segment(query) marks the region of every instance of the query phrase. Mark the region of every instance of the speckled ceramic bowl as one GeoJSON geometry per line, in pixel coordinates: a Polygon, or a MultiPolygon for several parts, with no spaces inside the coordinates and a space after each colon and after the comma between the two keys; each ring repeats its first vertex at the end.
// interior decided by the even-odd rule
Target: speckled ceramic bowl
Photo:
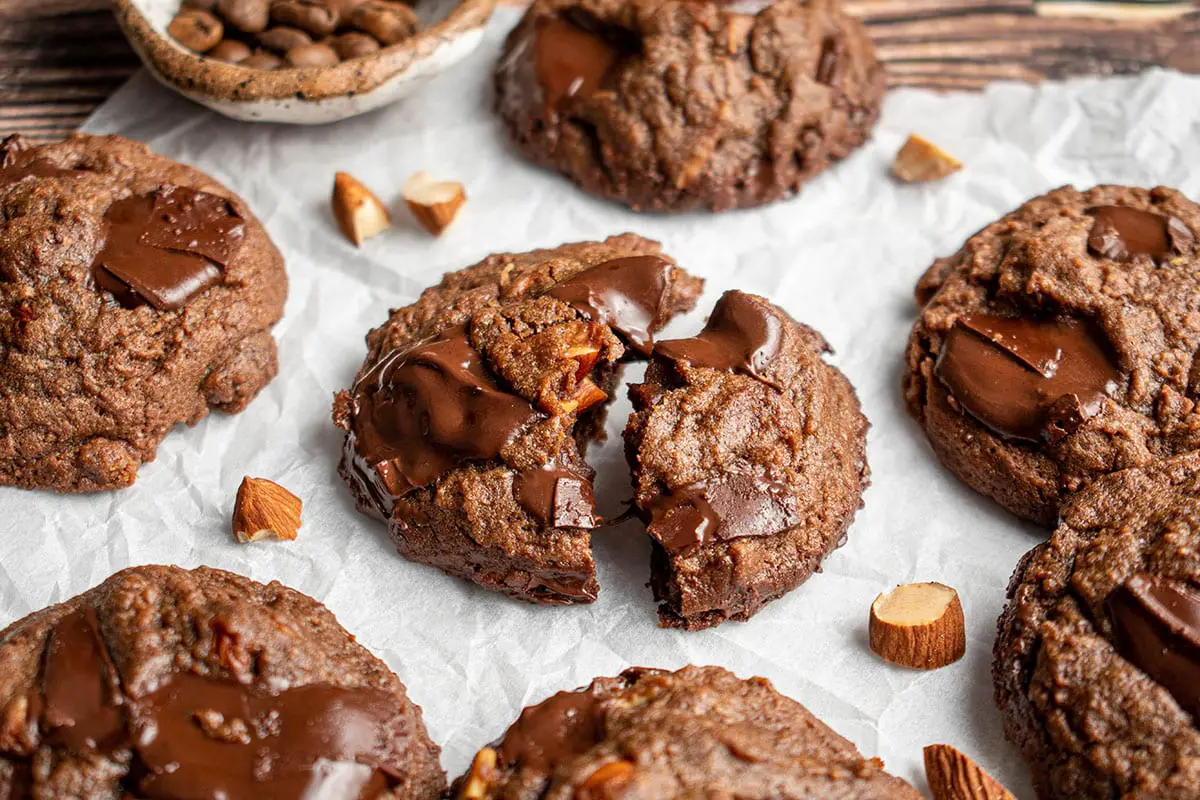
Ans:
{"type": "Polygon", "coordinates": [[[190,99],[238,120],[317,124],[341,120],[382,106],[405,96],[473,51],[482,40],[483,30],[497,0],[424,0],[416,6],[424,28],[411,38],[373,54],[328,67],[262,71],[210,59],[186,49],[166,33],[167,26],[180,8],[180,0],[114,0],[114,15],[143,62],[161,82],[190,99]]]}

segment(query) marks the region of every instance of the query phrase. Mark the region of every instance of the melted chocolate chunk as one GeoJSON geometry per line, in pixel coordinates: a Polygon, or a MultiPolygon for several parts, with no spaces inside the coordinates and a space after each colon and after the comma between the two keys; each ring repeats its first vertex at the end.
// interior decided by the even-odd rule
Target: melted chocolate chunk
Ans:
{"type": "Polygon", "coordinates": [[[801,522],[795,501],[781,485],[756,476],[733,473],[705,482],[690,485],[659,496],[650,508],[649,534],[670,553],[683,553],[710,543],[745,537],[771,535],[786,530],[801,522]]]}
{"type": "Polygon", "coordinates": [[[112,293],[122,305],[131,308],[146,302],[160,310],[176,310],[221,280],[222,271],[239,247],[244,236],[245,225],[230,202],[222,197],[180,186],[167,185],[149,194],[133,196],[112,204],[105,216],[108,228],[105,244],[93,263],[93,274],[97,284],[112,293]]]}
{"type": "Polygon", "coordinates": [[[594,495],[591,481],[570,471],[554,467],[519,472],[514,477],[514,491],[519,503],[544,525],[561,528],[577,528],[590,529],[598,526],[594,511],[594,495]]]}
{"type": "Polygon", "coordinates": [[[99,622],[94,610],[89,606],[70,614],[55,625],[48,638],[42,676],[42,725],[49,743],[63,746],[78,754],[88,751],[107,750],[122,740],[125,733],[125,719],[117,674],[99,631],[99,622]]]}
{"type": "Polygon", "coordinates": [[[1200,721],[1200,593],[1190,584],[1167,578],[1137,572],[1108,596],[1107,605],[1112,621],[1116,647],[1123,657],[1168,691],[1185,711],[1200,721]]]}
{"type": "Polygon", "coordinates": [[[553,117],[564,102],[576,98],[582,99],[609,85],[616,68],[627,55],[637,51],[638,45],[632,34],[619,28],[603,24],[582,10],[571,8],[559,17],[544,20],[538,25],[533,42],[536,75],[543,92],[546,116],[553,117]]]}
{"type": "Polygon", "coordinates": [[[528,401],[499,387],[468,340],[466,325],[458,325],[410,348],[398,349],[382,357],[357,383],[352,391],[354,408],[353,427],[357,453],[379,478],[368,482],[383,486],[393,498],[415,488],[427,486],[453,467],[472,461],[494,460],[509,441],[539,416],[528,401]]]}
{"type": "Polygon", "coordinates": [[[57,177],[72,174],[75,170],[60,167],[45,159],[39,158],[32,159],[27,156],[33,146],[20,134],[11,134],[0,141],[0,185],[14,183],[28,176],[45,177],[57,177]]]}
{"type": "Polygon", "coordinates": [[[1102,344],[1085,323],[1068,319],[1041,320],[980,315],[960,316],[946,338],[935,366],[935,374],[967,412],[1003,437],[1037,442],[1044,437],[1054,441],[1075,431],[1081,423],[1099,413],[1104,398],[1117,389],[1120,374],[1102,344]]]}
{"type": "Polygon", "coordinates": [[[652,332],[666,322],[662,304],[668,290],[671,266],[668,262],[655,256],[631,256],[611,260],[579,273],[553,287],[547,294],[571,305],[591,319],[611,327],[631,348],[648,357],[653,349],[652,332]]]}
{"type": "Polygon", "coordinates": [[[396,697],[377,689],[344,689],[322,683],[270,693],[229,680],[178,673],[146,697],[132,698],[123,694],[119,673],[106,651],[94,609],[89,606],[69,614],[55,625],[48,636],[43,666],[41,695],[30,706],[41,709],[41,727],[48,743],[65,746],[81,756],[132,749],[135,755],[126,790],[139,797],[167,800],[220,797],[230,800],[344,798],[374,799],[395,784],[377,765],[383,755],[384,731],[397,712],[396,697]]]}
{"type": "Polygon", "coordinates": [[[383,730],[395,708],[395,699],[386,692],[368,689],[347,690],[328,685],[312,685],[286,690],[276,695],[258,693],[232,681],[217,681],[193,675],[178,675],[164,687],[133,704],[133,742],[144,775],[138,783],[139,796],[168,800],[199,797],[362,798],[364,789],[375,785],[374,798],[387,786],[384,776],[370,763],[379,753],[383,730]]]}
{"type": "Polygon", "coordinates": [[[733,372],[742,372],[772,386],[778,388],[766,375],[767,366],[778,355],[782,340],[782,323],[763,306],[755,303],[744,293],[730,290],[720,298],[702,332],[694,338],[664,341],[655,345],[655,354],[677,362],[686,362],[694,366],[733,372]]]}
{"type": "Polygon", "coordinates": [[[1148,256],[1157,261],[1161,261],[1181,252],[1195,237],[1181,220],[1153,212],[1122,206],[1100,206],[1087,210],[1095,219],[1088,240],[1088,247],[1097,256],[1119,262],[1127,262],[1140,255],[1148,256]]]}
{"type": "Polygon", "coordinates": [[[604,714],[597,697],[589,691],[559,692],[536,706],[527,707],[505,734],[498,751],[499,758],[505,765],[520,766],[537,771],[548,771],[576,756],[583,754],[604,739],[604,714]]]}

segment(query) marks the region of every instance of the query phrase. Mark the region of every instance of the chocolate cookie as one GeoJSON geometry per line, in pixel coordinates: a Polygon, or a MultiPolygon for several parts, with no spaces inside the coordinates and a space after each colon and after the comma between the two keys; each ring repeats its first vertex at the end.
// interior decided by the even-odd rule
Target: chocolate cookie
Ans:
{"type": "Polygon", "coordinates": [[[86,798],[334,798],[435,800],[446,785],[437,748],[428,738],[420,714],[395,674],[356,642],[319,602],[276,583],[265,585],[220,570],[148,566],[123,570],[88,592],[15,622],[0,633],[0,797],[51,800],[86,798]]]}
{"type": "Polygon", "coordinates": [[[499,741],[477,753],[469,773],[457,779],[451,793],[456,800],[528,800],[533,798],[591,800],[671,800],[675,798],[735,798],[742,800],[796,800],[808,798],[919,800],[920,795],[904,781],[887,774],[878,758],[864,758],[850,742],[838,735],[798,703],[777,693],[765,678],[742,680],[722,668],[688,666],[676,672],[640,668],[628,669],[616,678],[599,678],[582,690],[557,694],[525,710],[499,741]]]}
{"type": "Polygon", "coordinates": [[[1052,527],[1065,496],[1104,474],[1200,447],[1200,419],[1195,400],[1200,389],[1200,313],[1200,207],[1174,190],[1099,186],[1083,193],[1067,186],[1035,199],[974,235],[956,255],[935,262],[918,284],[917,299],[925,304],[908,345],[904,393],[910,413],[921,423],[939,459],[964,482],[1018,515],[1052,527]]]}
{"type": "Polygon", "coordinates": [[[491,256],[478,264],[451,274],[367,336],[369,353],[352,389],[337,395],[333,421],[347,432],[340,472],[350,486],[360,511],[386,522],[401,554],[518,599],[541,603],[592,602],[597,593],[589,530],[597,525],[592,496],[592,471],[582,457],[588,440],[602,431],[603,415],[622,360],[650,353],[653,332],[696,301],[702,283],[672,264],[653,242],[628,234],[604,242],[572,244],[549,250],[491,256]]]}
{"type": "Polygon", "coordinates": [[[1040,798],[1149,798],[1179,800],[1200,797],[1200,484],[1200,453],[1194,452],[1099,478],[1063,504],[1061,524],[1048,541],[1028,554],[1018,567],[1009,588],[1009,602],[999,622],[993,666],[996,700],[1004,716],[1006,736],[1021,748],[1040,798]]]}
{"type": "Polygon", "coordinates": [[[145,146],[121,138],[75,135],[60,143],[32,148],[18,135],[0,142],[0,484],[74,492],[114,489],[132,484],[141,463],[154,459],[157,445],[177,423],[195,424],[214,408],[231,414],[242,410],[277,372],[276,347],[269,330],[281,315],[287,287],[282,258],[246,205],[203,173],[151,153],[145,146]]]}
{"type": "Polygon", "coordinates": [[[876,120],[884,88],[883,73],[865,29],[833,0],[722,3],[685,0],[536,0],[509,36],[495,75],[496,109],[518,147],[530,160],[564,174],[585,190],[641,210],[674,211],[752,207],[792,195],[809,179],[865,142],[876,120]]]}
{"type": "Polygon", "coordinates": [[[659,342],[644,382],[630,389],[635,410],[625,431],[627,457],[633,472],[635,499],[653,542],[651,582],[662,625],[692,629],[708,628],[727,619],[744,620],[807,579],[831,551],[842,543],[869,479],[864,446],[868,426],[852,387],[840,371],[821,360],[829,348],[822,337],[761,297],[731,290],[721,297],[703,331],[695,338],[659,342]]]}

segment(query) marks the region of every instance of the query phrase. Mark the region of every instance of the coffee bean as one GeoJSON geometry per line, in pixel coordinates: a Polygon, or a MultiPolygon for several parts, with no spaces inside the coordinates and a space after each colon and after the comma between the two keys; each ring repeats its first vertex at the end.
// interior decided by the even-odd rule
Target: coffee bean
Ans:
{"type": "Polygon", "coordinates": [[[196,52],[203,53],[215,46],[222,39],[223,31],[222,23],[217,18],[205,11],[194,9],[180,11],[168,26],[168,33],[184,46],[196,52]]]}
{"type": "Polygon", "coordinates": [[[297,28],[286,26],[275,26],[258,35],[259,43],[270,50],[283,54],[293,49],[313,43],[312,38],[306,33],[297,28]]]}
{"type": "Polygon", "coordinates": [[[251,56],[251,50],[248,45],[240,41],[232,39],[224,39],[206,53],[208,57],[236,64],[243,62],[251,56]]]}
{"type": "Polygon", "coordinates": [[[332,6],[318,0],[276,0],[271,5],[270,13],[273,19],[278,23],[299,28],[315,36],[327,36],[335,31],[339,23],[338,10],[332,6]]]}
{"type": "Polygon", "coordinates": [[[273,54],[263,51],[258,51],[253,54],[241,62],[241,66],[267,71],[278,69],[282,64],[281,59],[273,54]]]}
{"type": "Polygon", "coordinates": [[[269,0],[218,0],[217,9],[219,14],[232,26],[244,32],[251,33],[257,33],[265,30],[269,22],[269,0]]]}
{"type": "Polygon", "coordinates": [[[352,11],[350,22],[352,26],[372,36],[385,46],[391,45],[410,37],[418,28],[418,20],[412,9],[402,3],[385,0],[367,0],[352,11]]]}
{"type": "Polygon", "coordinates": [[[332,45],[340,57],[344,60],[365,56],[380,50],[380,43],[368,34],[354,31],[339,35],[332,40],[332,45]]]}
{"type": "Polygon", "coordinates": [[[314,43],[292,49],[285,55],[285,62],[292,67],[323,67],[335,65],[340,62],[339,56],[333,48],[326,44],[320,43],[314,43]]]}

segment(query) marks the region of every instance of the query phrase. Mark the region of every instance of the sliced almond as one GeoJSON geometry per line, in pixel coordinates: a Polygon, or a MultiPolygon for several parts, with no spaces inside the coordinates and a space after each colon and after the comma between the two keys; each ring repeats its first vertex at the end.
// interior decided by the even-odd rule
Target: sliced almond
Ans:
{"type": "Polygon", "coordinates": [[[415,218],[431,233],[436,236],[440,235],[453,221],[466,200],[464,185],[455,181],[436,181],[427,172],[417,172],[408,179],[402,189],[402,195],[415,218]]]}
{"type": "Polygon", "coordinates": [[[299,498],[278,484],[266,479],[254,478],[246,476],[238,489],[233,516],[233,530],[238,541],[245,543],[272,537],[279,540],[291,541],[296,539],[301,522],[302,503],[299,498]]]}
{"type": "Polygon", "coordinates": [[[391,226],[390,214],[378,197],[356,178],[345,172],[336,172],[332,200],[332,207],[335,218],[343,234],[357,246],[361,246],[363,242],[391,226]]]}
{"type": "Polygon", "coordinates": [[[965,623],[962,607],[956,591],[951,587],[932,582],[901,585],[891,592],[879,595],[872,604],[869,625],[870,648],[887,661],[904,666],[922,669],[935,669],[955,662],[965,654],[965,623]]]}
{"type": "Polygon", "coordinates": [[[950,745],[936,744],[923,748],[926,775],[934,800],[1015,800],[1014,796],[966,755],[950,745]]]}
{"type": "Polygon", "coordinates": [[[892,165],[892,171],[896,178],[905,182],[926,182],[940,180],[961,169],[962,163],[927,140],[912,133],[897,154],[892,165]]]}

